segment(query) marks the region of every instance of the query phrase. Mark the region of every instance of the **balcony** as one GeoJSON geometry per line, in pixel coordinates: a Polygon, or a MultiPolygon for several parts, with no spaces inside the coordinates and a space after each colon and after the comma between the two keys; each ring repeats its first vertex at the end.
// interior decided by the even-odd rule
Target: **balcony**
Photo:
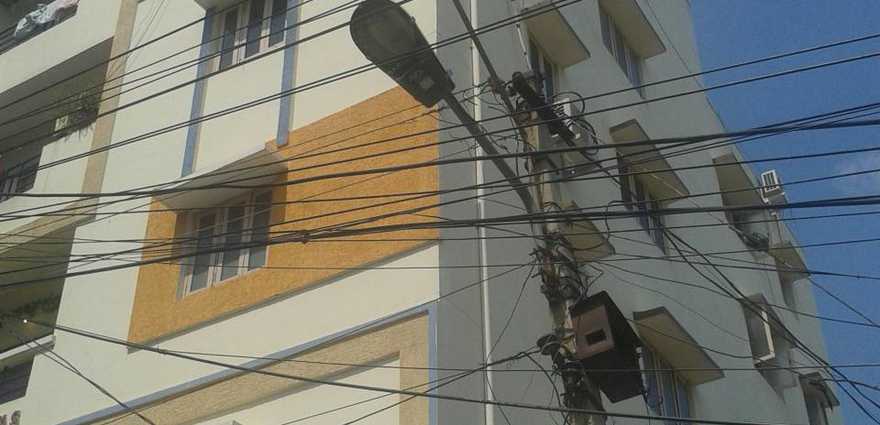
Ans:
{"type": "Polygon", "coordinates": [[[56,0],[47,4],[34,1],[16,1],[7,6],[11,10],[7,17],[6,21],[12,21],[13,24],[0,31],[0,54],[17,46],[73,16],[78,8],[78,0],[56,0]]]}
{"type": "MultiPolygon", "coordinates": [[[[43,193],[82,193],[86,169],[90,159],[84,158],[40,169],[39,167],[87,152],[92,149],[95,124],[99,105],[98,94],[105,80],[106,64],[68,81],[51,90],[41,91],[6,109],[0,118],[0,214],[11,214],[11,219],[0,220],[0,233],[19,233],[39,218],[26,216],[51,212],[64,207],[64,204],[42,210],[41,207],[62,202],[71,202],[70,198],[41,198],[23,195],[43,193]]],[[[0,104],[18,95],[18,89],[0,93],[0,104]]],[[[64,217],[44,217],[41,219],[56,221],[64,217]]],[[[0,237],[0,241],[8,243],[10,238],[0,237]]]]}
{"type": "Polygon", "coordinates": [[[0,83],[0,94],[26,83],[40,83],[30,85],[30,90],[43,87],[77,71],[82,70],[109,57],[109,47],[115,32],[120,2],[61,0],[0,0],[0,67],[3,71],[3,77],[0,83]],[[63,68],[58,65],[72,60],[63,68]],[[104,46],[100,51],[95,51],[96,46],[104,46]]]}
{"type": "MultiPolygon", "coordinates": [[[[19,317],[54,323],[57,316],[64,279],[50,279],[53,275],[63,274],[66,270],[72,245],[73,229],[54,233],[35,241],[6,250],[0,261],[0,272],[18,271],[0,276],[0,285],[26,280],[49,279],[43,282],[6,289],[0,300],[0,311],[19,317]]],[[[17,319],[3,320],[4,332],[0,333],[0,414],[14,414],[26,393],[34,357],[46,347],[51,347],[53,337],[50,330],[33,324],[27,324],[17,319]]]]}

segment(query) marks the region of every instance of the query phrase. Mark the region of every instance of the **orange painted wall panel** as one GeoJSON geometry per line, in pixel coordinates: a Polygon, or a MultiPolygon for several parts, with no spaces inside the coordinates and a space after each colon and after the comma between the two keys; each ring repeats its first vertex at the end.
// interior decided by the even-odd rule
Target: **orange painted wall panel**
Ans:
{"type": "MultiPolygon", "coordinates": [[[[344,269],[364,267],[415,249],[438,236],[435,229],[425,229],[345,238],[408,238],[421,240],[379,242],[323,241],[271,245],[268,249],[267,267],[248,272],[205,290],[180,298],[178,294],[180,265],[162,263],[143,266],[139,272],[129,334],[129,340],[145,342],[188,329],[210,320],[254,306],[277,296],[305,289],[352,272],[344,269]]],[[[349,171],[356,171],[436,160],[438,155],[435,117],[400,89],[393,89],[292,132],[288,144],[278,149],[288,159],[288,175],[279,178],[278,182],[349,171]],[[322,165],[426,144],[431,146],[326,166],[322,165]],[[408,136],[422,131],[428,134],[408,136]]],[[[408,200],[404,197],[349,200],[326,199],[414,192],[438,191],[437,168],[432,166],[397,172],[319,180],[301,184],[274,186],[273,195],[272,228],[272,236],[285,232],[319,228],[435,204],[439,199],[434,195],[408,200]]],[[[149,218],[146,239],[180,237],[184,231],[182,213],[158,211],[166,207],[156,201],[149,218]]],[[[410,214],[398,214],[363,226],[415,223],[434,219],[410,214]]],[[[436,208],[429,208],[419,213],[436,214],[436,208]]],[[[168,255],[166,250],[157,249],[155,255],[168,255]]],[[[275,149],[273,140],[267,144],[267,149],[275,149]]]]}

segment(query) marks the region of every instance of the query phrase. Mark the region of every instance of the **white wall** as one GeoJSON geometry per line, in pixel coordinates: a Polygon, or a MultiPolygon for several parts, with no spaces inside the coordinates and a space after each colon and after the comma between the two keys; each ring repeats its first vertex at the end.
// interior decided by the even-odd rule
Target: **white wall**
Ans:
{"type": "MultiPolygon", "coordinates": [[[[628,274],[607,267],[590,292],[608,290],[625,315],[665,305],[699,343],[716,350],[746,357],[751,356],[742,308],[738,302],[703,290],[628,274]],[[627,283],[618,276],[642,287],[627,283]]],[[[806,415],[799,386],[777,393],[759,373],[753,372],[728,372],[724,379],[693,388],[693,416],[708,418],[793,423],[806,423],[806,415]]],[[[694,95],[586,116],[604,143],[611,143],[608,128],[636,118],[651,139],[721,132],[724,128],[704,95],[694,95]]],[[[591,54],[591,58],[562,71],[560,91],[573,90],[586,97],[631,86],[601,40],[597,1],[584,1],[565,8],[563,12],[591,54]]],[[[644,79],[647,83],[699,70],[688,5],[683,1],[650,2],[657,16],[641,0],[642,9],[667,47],[667,51],[644,62],[644,79]]],[[[540,278],[534,278],[528,286],[493,357],[500,358],[530,347],[538,337],[549,331],[546,303],[538,291],[540,278]]],[[[525,276],[524,270],[490,283],[490,341],[496,341],[509,317],[525,276]]],[[[545,377],[496,372],[494,390],[497,399],[546,403],[550,392],[545,377]],[[541,385],[532,395],[522,391],[530,385],[541,385]]],[[[508,79],[513,71],[525,71],[520,45],[514,29],[505,29],[481,37],[502,79],[508,79]]],[[[763,292],[771,303],[784,305],[779,279],[775,272],[722,268],[723,273],[746,295],[763,292]]],[[[728,227],[722,226],[673,231],[701,252],[711,252],[748,249],[728,227]]],[[[684,264],[664,261],[622,261],[613,256],[611,264],[646,275],[694,283],[714,289],[712,285],[684,264]]],[[[581,207],[602,206],[620,197],[620,189],[607,179],[567,183],[567,189],[581,207]]],[[[483,313],[479,304],[459,301],[454,309],[440,306],[439,333],[442,337],[447,331],[451,340],[467,320],[461,317],[480,318],[483,313]]],[[[487,264],[521,264],[532,246],[528,240],[489,241],[487,264]]],[[[470,332],[459,339],[466,348],[440,349],[439,364],[474,365],[483,355],[482,344],[473,344],[470,332]]],[[[620,235],[636,241],[611,238],[618,253],[657,256],[667,255],[655,247],[644,230],[620,235]]],[[[715,170],[707,169],[677,172],[692,195],[719,191],[715,170]]],[[[786,325],[824,356],[817,323],[780,313],[786,325]]],[[[441,402],[440,423],[482,422],[482,409],[456,409],[457,404],[441,402]]],[[[586,107],[591,111],[642,101],[643,97],[633,91],[589,100],[586,107]]],[[[699,81],[692,79],[645,89],[645,98],[649,99],[700,88],[699,81]]],[[[509,15],[511,2],[478,2],[481,26],[509,15]]],[[[719,214],[669,216],[667,226],[726,223],[723,214],[719,214]]],[[[705,151],[668,160],[672,167],[711,163],[712,152],[705,151]]],[[[671,208],[721,205],[720,196],[713,195],[668,203],[671,208]]],[[[644,402],[636,398],[621,403],[604,405],[608,410],[645,414],[644,402]]],[[[507,408],[504,412],[513,424],[546,420],[546,416],[507,408]]],[[[454,62],[453,74],[460,89],[470,84],[469,61],[454,62]]],[[[751,359],[709,354],[722,367],[754,367],[751,359]]],[[[476,262],[463,254],[463,243],[445,251],[444,263],[476,262]]],[[[769,267],[775,266],[768,256],[747,253],[726,255],[734,260],[761,261],[769,267]]],[[[640,229],[635,218],[608,221],[611,230],[640,229]]],[[[489,216],[517,214],[523,211],[489,202],[489,216]]],[[[811,312],[810,290],[798,287],[799,309],[811,312]]],[[[468,214],[467,207],[451,206],[442,211],[443,217],[464,218],[468,214]]],[[[483,165],[487,181],[501,178],[490,162],[483,165]]],[[[474,379],[466,391],[483,392],[484,382],[474,379]]],[[[711,269],[702,267],[716,282],[727,287],[727,282],[711,269]]],[[[493,198],[518,206],[521,202],[510,194],[493,198]]],[[[459,17],[452,10],[440,19],[458,23],[459,17]]],[[[447,176],[443,187],[474,183],[462,181],[445,185],[455,177],[447,176]]],[[[503,423],[502,412],[495,410],[495,423],[503,423]]],[[[497,113],[484,106],[484,118],[497,113]]],[[[612,157],[611,151],[602,151],[600,159],[612,157]]],[[[489,129],[509,125],[505,119],[489,129]]],[[[489,230],[489,236],[510,234],[489,230]]],[[[717,264],[738,264],[714,258],[717,264]]],[[[643,423],[616,419],[613,423],[643,423]]],[[[667,254],[676,255],[670,244],[667,254]]],[[[595,277],[598,273],[588,268],[587,272],[595,277]]],[[[597,222],[599,229],[605,229],[605,223],[597,222]]],[[[482,326],[482,320],[467,326],[482,326]]],[[[481,79],[489,78],[483,68],[481,79]]],[[[477,250],[476,241],[468,248],[477,250]]]]}

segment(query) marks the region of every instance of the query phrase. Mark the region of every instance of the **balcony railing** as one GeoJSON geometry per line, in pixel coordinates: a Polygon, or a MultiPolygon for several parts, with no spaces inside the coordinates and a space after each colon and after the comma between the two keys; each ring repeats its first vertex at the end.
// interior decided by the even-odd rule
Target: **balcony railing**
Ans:
{"type": "Polygon", "coordinates": [[[1,54],[49,29],[72,16],[76,13],[77,5],[79,0],[55,0],[50,3],[39,7],[22,16],[15,24],[7,28],[0,30],[0,54],[1,54]]]}

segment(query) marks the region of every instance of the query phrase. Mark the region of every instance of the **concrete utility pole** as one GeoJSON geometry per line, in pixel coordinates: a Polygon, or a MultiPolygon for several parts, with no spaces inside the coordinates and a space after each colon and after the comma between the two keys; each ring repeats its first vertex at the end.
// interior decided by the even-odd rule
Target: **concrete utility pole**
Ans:
{"type": "MultiPolygon", "coordinates": [[[[560,231],[558,223],[541,222],[534,231],[539,235],[538,249],[541,263],[542,291],[547,299],[554,328],[552,333],[541,338],[538,343],[544,354],[550,356],[563,379],[566,407],[577,409],[603,410],[598,387],[591,383],[580,361],[574,358],[575,340],[568,334],[575,328],[568,310],[573,302],[580,299],[586,287],[585,277],[580,270],[568,243],[560,231]]],[[[570,131],[559,124],[561,119],[530,84],[525,84],[525,78],[520,74],[515,74],[513,88],[525,102],[528,111],[515,115],[518,126],[526,126],[526,141],[533,150],[538,151],[544,147],[540,139],[550,137],[551,131],[570,142],[570,131]]],[[[559,198],[553,184],[547,181],[559,176],[556,167],[548,156],[531,156],[532,185],[535,192],[534,198],[540,203],[535,210],[542,212],[559,212],[559,198]]],[[[572,414],[569,420],[573,425],[599,425],[605,423],[605,417],[598,415],[572,414]]]]}
{"type": "MultiPolygon", "coordinates": [[[[355,10],[350,28],[353,40],[365,56],[426,107],[432,107],[442,99],[471,134],[483,151],[490,155],[496,154],[497,150],[480,126],[453,95],[454,85],[414,21],[401,7],[390,0],[366,0],[355,10]]],[[[582,274],[556,224],[546,223],[539,218],[531,219],[531,225],[541,263],[542,291],[548,299],[553,326],[551,333],[541,338],[538,342],[543,354],[551,356],[555,367],[562,377],[565,391],[564,404],[573,409],[602,410],[598,387],[591,382],[582,363],[575,356],[575,341],[570,332],[574,328],[569,311],[570,303],[580,299],[585,290],[582,274]]],[[[546,182],[551,170],[547,157],[533,156],[531,170],[535,173],[530,185],[525,185],[504,159],[494,158],[492,161],[516,191],[529,214],[539,214],[557,205],[552,185],[546,182]]],[[[532,111],[520,115],[518,124],[534,124],[525,131],[527,142],[534,147],[539,147],[540,132],[545,129],[571,142],[571,131],[561,123],[561,119],[534,89],[523,83],[522,74],[515,74],[514,88],[532,111]]],[[[605,416],[574,413],[568,416],[568,423],[575,425],[600,425],[605,423],[605,416]]],[[[468,31],[478,48],[480,43],[470,22],[464,19],[468,31]]],[[[496,84],[495,90],[503,90],[493,69],[493,80],[496,84]]],[[[484,50],[480,48],[484,61],[491,68],[484,50]]],[[[460,3],[456,2],[459,12],[466,16],[460,3]]]]}

